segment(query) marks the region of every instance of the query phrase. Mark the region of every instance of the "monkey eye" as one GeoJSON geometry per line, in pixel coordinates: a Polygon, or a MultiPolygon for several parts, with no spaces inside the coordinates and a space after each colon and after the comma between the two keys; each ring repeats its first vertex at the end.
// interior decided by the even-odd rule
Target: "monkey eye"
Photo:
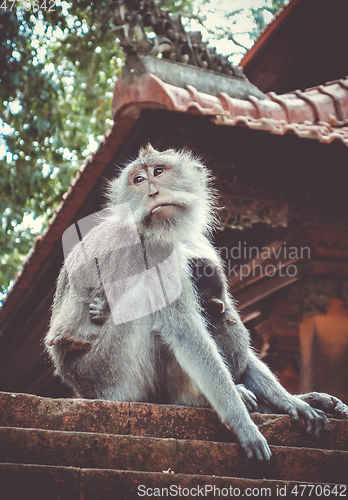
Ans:
{"type": "Polygon", "coordinates": [[[154,171],[154,176],[157,176],[163,173],[165,169],[163,168],[165,167],[159,166],[155,168],[154,171]]]}
{"type": "Polygon", "coordinates": [[[144,176],[140,175],[138,175],[134,177],[133,182],[135,184],[139,184],[145,180],[144,176]]]}

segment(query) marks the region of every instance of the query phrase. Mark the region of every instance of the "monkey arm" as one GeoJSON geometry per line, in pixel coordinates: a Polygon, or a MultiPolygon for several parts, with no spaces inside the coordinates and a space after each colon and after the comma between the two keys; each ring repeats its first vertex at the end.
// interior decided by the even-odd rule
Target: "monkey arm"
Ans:
{"type": "Polygon", "coordinates": [[[318,409],[314,409],[306,402],[302,400],[297,396],[292,395],[286,391],[266,365],[250,350],[248,363],[243,382],[247,388],[251,390],[260,400],[270,404],[274,408],[282,413],[288,413],[293,420],[299,420],[300,416],[305,419],[307,426],[307,431],[314,433],[317,437],[321,430],[328,428],[328,421],[324,413],[318,409]]]}
{"type": "Polygon", "coordinates": [[[63,267],[57,283],[57,287],[49,330],[45,339],[45,344],[47,348],[58,347],[64,352],[89,350],[96,337],[96,333],[94,330],[88,334],[88,330],[85,326],[85,322],[88,317],[86,309],[86,298],[72,289],[69,283],[69,279],[65,268],[63,267]]]}
{"type": "Polygon", "coordinates": [[[236,434],[248,457],[256,456],[260,460],[270,458],[271,453],[266,441],[250,418],[249,414],[239,395],[231,376],[223,361],[215,343],[210,336],[196,308],[192,307],[188,312],[187,301],[185,306],[172,311],[172,322],[164,321],[160,331],[166,344],[169,345],[182,368],[199,388],[219,415],[223,423],[236,434]],[[175,328],[169,328],[174,324],[175,328]]]}
{"type": "MultiPolygon", "coordinates": [[[[62,314],[54,315],[53,313],[49,331],[45,339],[45,343],[47,348],[55,346],[60,348],[65,353],[73,351],[84,351],[89,350],[92,346],[92,339],[87,339],[81,332],[73,318],[69,318],[68,311],[72,310],[68,304],[63,302],[62,307],[62,314]]],[[[78,309],[74,311],[78,314],[78,309]]]]}
{"type": "Polygon", "coordinates": [[[226,305],[223,299],[225,295],[225,277],[220,265],[207,258],[192,258],[188,261],[191,272],[191,278],[197,289],[200,301],[206,313],[211,316],[217,316],[223,314],[225,311],[226,305]]]}

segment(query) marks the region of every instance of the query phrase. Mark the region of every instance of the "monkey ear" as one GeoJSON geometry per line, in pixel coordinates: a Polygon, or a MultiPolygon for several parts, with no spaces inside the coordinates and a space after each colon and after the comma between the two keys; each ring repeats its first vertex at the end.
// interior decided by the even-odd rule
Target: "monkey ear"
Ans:
{"type": "Polygon", "coordinates": [[[139,152],[139,156],[144,156],[148,154],[153,154],[158,153],[158,151],[154,149],[150,143],[148,143],[146,147],[141,148],[139,152]]]}

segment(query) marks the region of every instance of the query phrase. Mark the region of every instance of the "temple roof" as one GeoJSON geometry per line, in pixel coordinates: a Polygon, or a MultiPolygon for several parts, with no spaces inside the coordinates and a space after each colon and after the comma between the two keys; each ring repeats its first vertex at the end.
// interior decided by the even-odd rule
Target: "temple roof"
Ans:
{"type": "Polygon", "coordinates": [[[329,81],[345,77],[348,73],[348,61],[346,55],[348,47],[348,40],[346,34],[346,22],[348,14],[348,3],[344,0],[334,0],[330,2],[323,0],[291,0],[287,6],[281,10],[261,34],[253,46],[245,55],[240,63],[250,81],[264,92],[272,91],[282,93],[299,88],[303,89],[329,81]]]}
{"type": "Polygon", "coordinates": [[[218,126],[243,127],[277,135],[294,134],[300,138],[313,140],[323,143],[339,141],[348,147],[348,78],[328,83],[322,86],[314,87],[303,92],[297,91],[281,95],[270,92],[263,100],[251,95],[246,99],[233,98],[224,93],[215,96],[199,92],[189,84],[186,88],[177,87],[164,82],[152,74],[144,74],[131,83],[127,82],[120,78],[115,85],[113,105],[114,125],[106,134],[97,151],[87,159],[81,167],[50,222],[45,232],[37,238],[13,287],[9,292],[0,314],[0,326],[32,281],[45,260],[60,241],[62,234],[69,224],[122,143],[135,125],[143,108],[162,109],[177,113],[195,114],[205,116],[218,126]]]}
{"type": "Polygon", "coordinates": [[[260,99],[255,96],[250,96],[246,99],[239,99],[231,97],[224,93],[220,93],[218,97],[199,92],[194,87],[187,85],[185,89],[162,82],[156,75],[144,74],[135,82],[130,84],[120,79],[116,82],[114,93],[113,110],[114,117],[126,116],[137,119],[142,108],[157,107],[164,108],[171,111],[208,115],[214,123],[232,126],[245,126],[251,129],[267,131],[273,134],[282,135],[287,133],[294,134],[304,138],[315,139],[321,142],[330,143],[335,140],[339,140],[348,146],[348,77],[346,78],[308,89],[303,92],[298,90],[293,92],[281,95],[270,92],[267,99],[260,99]]]}

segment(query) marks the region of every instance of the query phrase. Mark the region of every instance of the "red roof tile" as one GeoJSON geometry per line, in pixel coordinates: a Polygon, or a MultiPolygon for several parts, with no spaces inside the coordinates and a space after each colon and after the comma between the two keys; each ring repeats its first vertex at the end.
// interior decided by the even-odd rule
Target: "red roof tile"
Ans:
{"type": "Polygon", "coordinates": [[[184,89],[162,82],[157,76],[145,74],[134,83],[129,83],[119,79],[116,84],[114,93],[113,112],[115,117],[124,116],[137,118],[142,108],[162,108],[173,111],[206,115],[210,115],[214,122],[231,126],[246,126],[252,129],[266,130],[274,134],[283,135],[287,133],[292,133],[305,138],[316,139],[322,142],[330,143],[334,140],[340,140],[348,146],[348,78],[340,80],[309,89],[303,92],[297,91],[281,95],[270,92],[267,99],[261,100],[253,96],[246,100],[236,99],[222,93],[217,97],[199,92],[193,87],[189,85],[184,89]]]}

